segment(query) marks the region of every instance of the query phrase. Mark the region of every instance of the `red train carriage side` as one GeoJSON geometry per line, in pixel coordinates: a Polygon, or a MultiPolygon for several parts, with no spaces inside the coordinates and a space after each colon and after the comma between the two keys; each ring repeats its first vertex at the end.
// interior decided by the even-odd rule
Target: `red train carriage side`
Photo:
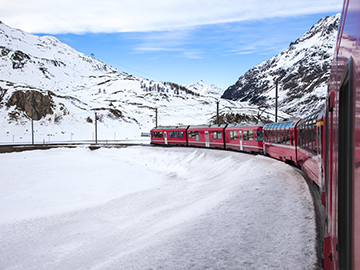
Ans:
{"type": "Polygon", "coordinates": [[[328,104],[326,114],[326,151],[325,162],[326,166],[325,175],[326,199],[326,235],[324,239],[324,269],[329,270],[345,269],[356,270],[360,269],[360,150],[360,142],[359,138],[360,130],[360,13],[360,0],[345,0],[341,17],[338,34],[329,81],[328,94],[328,104]]]}
{"type": "Polygon", "coordinates": [[[324,120],[325,110],[323,109],[301,120],[298,125],[298,142],[297,157],[298,163],[301,167],[302,170],[312,182],[317,184],[322,191],[324,187],[323,180],[323,170],[324,150],[323,152],[324,138],[323,126],[324,120]]]}
{"type": "Polygon", "coordinates": [[[172,126],[162,127],[160,126],[151,130],[151,144],[155,144],[174,145],[187,145],[187,130],[188,126],[172,126]]]}
{"type": "Polygon", "coordinates": [[[229,125],[225,130],[225,145],[226,149],[231,149],[249,152],[254,152],[263,153],[263,143],[262,126],[253,126],[233,125],[229,125]]]}
{"type": "Polygon", "coordinates": [[[188,129],[188,145],[191,146],[209,147],[214,148],[225,148],[224,145],[224,131],[226,127],[226,125],[210,125],[206,126],[190,126],[188,129]]]}
{"type": "Polygon", "coordinates": [[[264,135],[264,153],[270,156],[280,160],[298,165],[297,158],[297,135],[296,131],[299,120],[292,120],[294,121],[280,122],[276,123],[268,124],[263,127],[264,135]]]}

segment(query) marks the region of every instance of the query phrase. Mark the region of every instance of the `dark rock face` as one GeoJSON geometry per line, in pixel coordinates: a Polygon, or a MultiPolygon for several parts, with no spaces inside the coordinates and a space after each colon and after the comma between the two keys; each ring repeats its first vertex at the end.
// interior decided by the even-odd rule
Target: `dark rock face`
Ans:
{"type": "Polygon", "coordinates": [[[7,104],[8,107],[15,106],[17,110],[25,112],[27,116],[35,120],[39,120],[44,117],[48,114],[53,114],[54,103],[50,95],[44,95],[37,91],[30,90],[25,92],[21,91],[16,91],[12,93],[12,95],[8,101],[7,104]]]}
{"type": "Polygon", "coordinates": [[[11,50],[7,48],[3,47],[5,46],[0,46],[1,51],[0,52],[1,56],[7,56],[11,50]]]}
{"type": "Polygon", "coordinates": [[[30,58],[29,55],[26,54],[21,51],[17,50],[11,56],[11,60],[13,64],[13,69],[19,69],[23,68],[27,61],[31,59],[30,58]]]}

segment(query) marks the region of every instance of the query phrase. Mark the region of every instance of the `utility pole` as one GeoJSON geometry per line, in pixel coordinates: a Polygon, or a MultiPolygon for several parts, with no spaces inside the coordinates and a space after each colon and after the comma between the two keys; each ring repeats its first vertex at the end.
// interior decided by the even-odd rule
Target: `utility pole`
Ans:
{"type": "Polygon", "coordinates": [[[158,124],[158,108],[155,108],[155,128],[157,128],[158,124]]]}
{"type": "Polygon", "coordinates": [[[34,145],[34,130],[33,119],[33,115],[31,118],[31,126],[32,140],[32,145],[34,145]]]}
{"type": "Polygon", "coordinates": [[[276,79],[276,89],[275,93],[276,91],[275,96],[275,122],[277,122],[278,114],[278,79],[276,79]]]}
{"type": "Polygon", "coordinates": [[[217,102],[217,109],[216,120],[216,124],[219,125],[219,100],[217,100],[216,104],[217,102]]]}
{"type": "Polygon", "coordinates": [[[95,111],[95,144],[97,144],[97,114],[95,111]]]}

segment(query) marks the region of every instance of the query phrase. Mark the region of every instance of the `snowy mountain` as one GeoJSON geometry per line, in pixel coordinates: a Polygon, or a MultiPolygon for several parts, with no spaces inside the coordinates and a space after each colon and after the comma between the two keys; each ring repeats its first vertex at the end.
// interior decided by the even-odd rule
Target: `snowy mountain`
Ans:
{"type": "MultiPolygon", "coordinates": [[[[8,26],[0,22],[0,143],[13,142],[32,142],[32,128],[36,142],[86,140],[115,140],[139,137],[142,132],[148,132],[155,124],[155,109],[157,109],[159,125],[194,124],[204,124],[215,120],[216,104],[219,98],[212,96],[206,96],[174,83],[164,82],[156,82],[117,71],[109,66],[91,57],[78,52],[54,37],[48,36],[39,37],[8,26]]],[[[239,115],[247,121],[269,120],[274,119],[272,113],[261,112],[255,107],[249,107],[247,103],[235,103],[229,100],[220,100],[221,115],[239,115]]]]}
{"type": "Polygon", "coordinates": [[[237,101],[248,101],[253,105],[262,106],[266,108],[273,108],[275,103],[275,91],[276,79],[279,83],[279,109],[294,116],[303,117],[312,112],[322,107],[325,101],[327,87],[336,39],[340,16],[340,13],[333,16],[323,18],[301,37],[294,42],[291,43],[288,49],[266,61],[252,68],[239,78],[237,82],[231,86],[223,93],[222,98],[237,101]]]}
{"type": "Polygon", "coordinates": [[[186,85],[185,86],[186,88],[202,95],[212,95],[221,96],[225,89],[223,88],[218,87],[213,84],[209,85],[205,83],[202,80],[198,82],[186,85]]]}

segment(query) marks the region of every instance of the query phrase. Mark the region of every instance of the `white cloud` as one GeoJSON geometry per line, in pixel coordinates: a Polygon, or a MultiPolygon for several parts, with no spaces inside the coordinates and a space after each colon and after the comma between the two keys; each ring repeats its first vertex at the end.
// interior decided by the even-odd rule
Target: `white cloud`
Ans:
{"type": "Polygon", "coordinates": [[[52,34],[65,33],[106,32],[131,32],[164,31],[181,29],[201,25],[249,20],[319,13],[337,11],[341,10],[342,0],[295,0],[291,1],[285,0],[272,1],[264,0],[171,0],[158,0],[154,1],[146,0],[131,0],[126,1],[112,0],[30,0],[2,1],[0,12],[0,19],[9,26],[21,29],[33,33],[48,33],[52,34]]]}

